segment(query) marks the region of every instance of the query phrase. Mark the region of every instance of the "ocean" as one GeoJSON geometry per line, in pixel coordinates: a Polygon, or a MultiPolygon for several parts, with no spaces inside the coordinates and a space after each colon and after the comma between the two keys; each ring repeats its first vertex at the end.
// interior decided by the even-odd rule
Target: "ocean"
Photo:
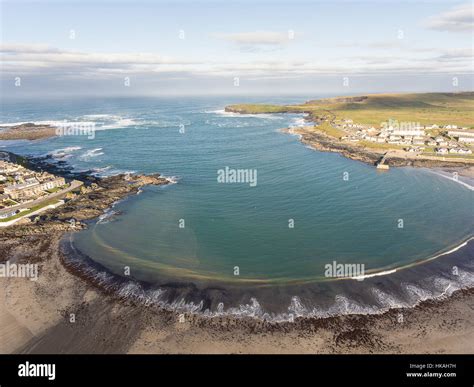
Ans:
{"type": "Polygon", "coordinates": [[[468,253],[459,254],[461,275],[451,273],[454,264],[440,258],[436,268],[430,263],[414,265],[458,246],[472,236],[474,228],[474,190],[469,183],[447,178],[427,169],[397,168],[381,172],[370,166],[335,154],[315,151],[302,144],[296,136],[282,132],[282,128],[304,124],[303,116],[295,114],[240,115],[223,111],[226,105],[238,102],[290,103],[303,101],[308,98],[281,98],[178,97],[172,98],[126,98],[29,101],[4,101],[0,118],[2,124],[25,122],[92,122],[96,129],[94,139],[83,136],[65,136],[35,142],[21,141],[0,141],[0,148],[24,155],[51,155],[52,161],[65,162],[77,171],[86,171],[102,176],[128,172],[159,173],[170,178],[174,183],[163,187],[147,187],[140,194],[117,203],[84,231],[70,236],[73,248],[112,275],[147,289],[167,305],[210,313],[220,313],[228,309],[237,313],[277,316],[297,309],[302,314],[320,314],[347,311],[377,311],[386,300],[390,306],[413,304],[424,298],[440,295],[451,281],[458,283],[450,291],[474,282],[467,257],[472,253],[472,242],[463,247],[468,253]],[[360,281],[335,279],[327,276],[327,266],[336,264],[360,264],[368,274],[387,273],[360,281]],[[235,171],[239,176],[221,178],[223,171],[235,171]],[[419,278],[427,283],[409,283],[419,278]],[[379,283],[383,277],[391,286],[379,283]],[[130,275],[125,275],[124,268],[130,268],[130,275]],[[410,285],[419,290],[409,293],[410,285]]]}

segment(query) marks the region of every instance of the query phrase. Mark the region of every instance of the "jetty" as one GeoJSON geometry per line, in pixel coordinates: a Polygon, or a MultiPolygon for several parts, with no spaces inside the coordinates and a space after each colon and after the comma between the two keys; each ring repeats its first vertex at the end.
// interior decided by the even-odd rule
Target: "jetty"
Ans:
{"type": "Polygon", "coordinates": [[[389,170],[389,165],[385,163],[387,156],[389,152],[388,150],[375,164],[377,169],[385,170],[389,170]]]}

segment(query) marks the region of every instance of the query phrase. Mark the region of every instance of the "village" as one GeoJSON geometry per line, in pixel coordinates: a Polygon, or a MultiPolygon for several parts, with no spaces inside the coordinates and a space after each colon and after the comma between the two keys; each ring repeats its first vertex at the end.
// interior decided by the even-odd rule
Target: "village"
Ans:
{"type": "Polygon", "coordinates": [[[395,120],[390,120],[381,124],[378,129],[373,126],[358,124],[349,119],[338,120],[333,122],[333,127],[348,134],[340,137],[341,140],[355,143],[362,142],[378,144],[384,147],[391,145],[395,148],[402,149],[407,152],[419,154],[420,153],[433,153],[437,155],[471,155],[474,144],[474,131],[464,127],[460,128],[456,125],[448,125],[440,126],[435,124],[422,126],[418,123],[409,122],[407,123],[399,123],[395,120]]]}
{"type": "Polygon", "coordinates": [[[33,215],[42,211],[48,208],[53,208],[64,203],[64,201],[59,199],[70,191],[79,187],[82,183],[74,180],[68,184],[62,176],[57,176],[45,171],[33,171],[21,165],[8,161],[7,156],[0,158],[0,220],[3,224],[14,221],[29,215],[33,215]]]}

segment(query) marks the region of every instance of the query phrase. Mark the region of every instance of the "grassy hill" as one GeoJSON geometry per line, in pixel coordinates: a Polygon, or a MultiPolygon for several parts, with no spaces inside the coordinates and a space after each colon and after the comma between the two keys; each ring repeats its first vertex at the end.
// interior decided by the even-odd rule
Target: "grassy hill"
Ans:
{"type": "Polygon", "coordinates": [[[304,112],[310,114],[314,121],[325,119],[351,119],[356,123],[372,125],[378,125],[391,119],[406,122],[416,122],[422,125],[431,124],[445,125],[450,124],[466,127],[474,128],[474,92],[463,92],[461,93],[423,93],[401,94],[375,94],[360,96],[339,97],[316,100],[312,100],[300,105],[239,104],[226,107],[226,111],[255,114],[262,113],[304,112]]]}

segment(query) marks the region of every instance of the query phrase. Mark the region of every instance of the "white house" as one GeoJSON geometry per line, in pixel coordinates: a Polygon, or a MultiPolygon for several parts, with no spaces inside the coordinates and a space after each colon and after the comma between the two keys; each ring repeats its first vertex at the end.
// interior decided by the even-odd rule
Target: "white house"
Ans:
{"type": "Polygon", "coordinates": [[[417,128],[402,128],[398,129],[394,129],[392,133],[393,135],[406,136],[423,136],[425,135],[425,131],[423,129],[417,128]]]}
{"type": "Polygon", "coordinates": [[[474,143],[474,137],[458,137],[458,141],[460,142],[467,143],[474,143]]]}

